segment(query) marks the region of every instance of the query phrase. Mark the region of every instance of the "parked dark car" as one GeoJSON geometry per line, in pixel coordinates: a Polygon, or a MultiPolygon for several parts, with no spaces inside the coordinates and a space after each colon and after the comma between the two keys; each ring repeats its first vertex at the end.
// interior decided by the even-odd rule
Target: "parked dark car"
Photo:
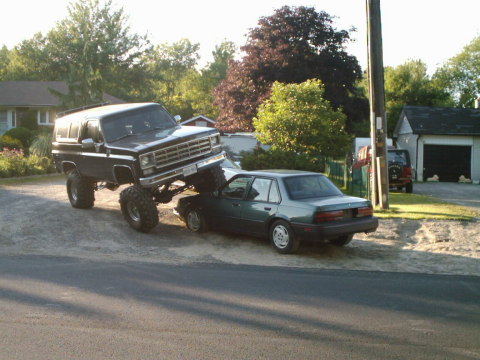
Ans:
{"type": "Polygon", "coordinates": [[[294,253],[303,239],[312,239],[318,241],[328,241],[334,245],[341,246],[348,244],[355,233],[375,231],[378,226],[378,219],[373,216],[373,209],[369,200],[344,195],[328,178],[318,173],[289,170],[270,170],[264,171],[243,172],[236,175],[217,191],[190,196],[179,199],[175,212],[186,224],[192,232],[203,232],[209,229],[216,229],[269,238],[274,248],[281,253],[294,253]]]}
{"type": "Polygon", "coordinates": [[[413,186],[412,171],[409,154],[407,150],[394,149],[390,149],[387,151],[388,165],[389,183],[389,187],[395,187],[399,190],[402,190],[404,188],[407,193],[413,193],[413,186]]]}
{"type": "MultiPolygon", "coordinates": [[[[413,174],[408,150],[396,149],[392,147],[387,150],[389,185],[390,189],[395,188],[402,191],[404,187],[407,193],[413,193],[413,174]]],[[[358,169],[364,166],[369,166],[371,170],[371,154],[370,145],[361,148],[358,152],[355,161],[352,166],[352,169],[358,169]]]]}

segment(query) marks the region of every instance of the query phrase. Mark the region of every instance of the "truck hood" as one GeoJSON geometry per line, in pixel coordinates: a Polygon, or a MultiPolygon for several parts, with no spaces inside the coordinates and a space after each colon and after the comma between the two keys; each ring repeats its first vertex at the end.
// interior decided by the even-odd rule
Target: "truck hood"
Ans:
{"type": "Polygon", "coordinates": [[[156,150],[157,148],[172,145],[189,140],[203,137],[217,133],[217,130],[204,127],[186,126],[182,127],[179,126],[164,130],[154,130],[140,134],[134,134],[120,140],[109,143],[109,148],[117,148],[134,150],[138,152],[143,152],[156,150]]]}

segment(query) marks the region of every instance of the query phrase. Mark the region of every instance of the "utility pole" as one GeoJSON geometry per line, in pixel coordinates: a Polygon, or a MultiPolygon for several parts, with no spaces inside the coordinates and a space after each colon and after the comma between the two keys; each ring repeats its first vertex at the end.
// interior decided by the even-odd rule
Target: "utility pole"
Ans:
{"type": "Polygon", "coordinates": [[[374,206],[379,206],[383,209],[389,209],[388,192],[389,192],[387,158],[387,123],[385,107],[384,88],[384,74],[381,23],[380,0],[366,0],[367,6],[367,32],[368,54],[368,66],[369,86],[371,138],[372,143],[371,147],[372,151],[371,160],[373,173],[372,174],[371,198],[374,206]]]}

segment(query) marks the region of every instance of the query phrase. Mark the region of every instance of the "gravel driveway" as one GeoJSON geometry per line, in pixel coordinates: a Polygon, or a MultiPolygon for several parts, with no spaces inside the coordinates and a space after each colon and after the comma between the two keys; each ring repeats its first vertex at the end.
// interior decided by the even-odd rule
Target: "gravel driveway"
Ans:
{"type": "Polygon", "coordinates": [[[423,182],[423,183],[414,183],[414,193],[434,196],[442,200],[458,204],[472,208],[476,210],[480,210],[480,185],[458,183],[440,182],[423,182]]]}
{"type": "Polygon", "coordinates": [[[118,200],[120,189],[114,192],[103,190],[96,193],[95,207],[90,210],[75,209],[70,206],[65,187],[65,178],[56,176],[44,178],[39,181],[0,186],[0,254],[10,255],[33,254],[53,256],[71,256],[80,258],[123,261],[136,260],[174,264],[203,263],[216,263],[338,269],[480,275],[480,227],[478,222],[444,221],[412,221],[400,219],[381,220],[378,231],[371,234],[357,234],[353,242],[344,248],[310,243],[302,244],[299,253],[294,255],[281,255],[275,252],[266,240],[215,232],[210,232],[200,235],[190,233],[171,211],[176,201],[159,206],[160,224],[149,234],[140,233],[130,228],[122,216],[118,200]]]}

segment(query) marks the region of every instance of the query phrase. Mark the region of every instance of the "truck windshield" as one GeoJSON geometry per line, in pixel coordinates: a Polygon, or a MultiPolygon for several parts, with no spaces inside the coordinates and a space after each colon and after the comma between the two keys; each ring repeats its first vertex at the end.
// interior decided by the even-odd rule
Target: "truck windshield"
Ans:
{"type": "Polygon", "coordinates": [[[106,117],[101,120],[102,128],[104,136],[107,142],[112,142],[131,135],[135,135],[155,130],[163,130],[172,128],[176,126],[176,122],[171,117],[164,109],[159,106],[150,107],[138,109],[127,112],[106,117]]]}

